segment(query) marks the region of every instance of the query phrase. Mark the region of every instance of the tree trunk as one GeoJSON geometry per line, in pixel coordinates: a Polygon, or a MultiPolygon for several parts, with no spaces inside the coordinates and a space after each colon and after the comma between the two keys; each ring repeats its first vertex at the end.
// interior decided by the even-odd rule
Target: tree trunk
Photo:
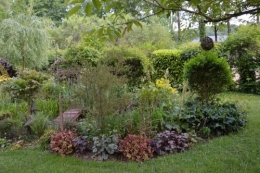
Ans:
{"type": "Polygon", "coordinates": [[[206,29],[204,21],[204,18],[200,18],[199,23],[199,31],[200,41],[202,41],[206,36],[206,29]]]}
{"type": "Polygon", "coordinates": [[[21,49],[22,63],[22,73],[24,71],[25,67],[25,54],[24,56],[25,52],[24,54],[25,46],[25,42],[26,42],[24,38],[23,42],[22,51],[21,49]]]}
{"type": "Polygon", "coordinates": [[[256,16],[256,22],[259,26],[260,22],[260,18],[259,16],[260,14],[260,10],[258,10],[256,16]]]}
{"type": "Polygon", "coordinates": [[[64,122],[62,108],[62,97],[60,92],[59,95],[59,115],[61,119],[60,120],[60,130],[63,131],[64,129],[64,122]]]}
{"type": "Polygon", "coordinates": [[[215,23],[214,27],[215,41],[216,42],[218,42],[217,27],[216,24],[215,23]]]}
{"type": "Polygon", "coordinates": [[[27,114],[26,120],[29,120],[32,113],[32,99],[28,99],[27,106],[28,111],[27,114]]]}
{"type": "Polygon", "coordinates": [[[180,14],[178,10],[177,14],[177,18],[178,32],[178,40],[180,43],[181,39],[181,27],[180,14]]]}
{"type": "Polygon", "coordinates": [[[230,20],[227,20],[227,34],[230,35],[231,33],[231,31],[230,20]]]}

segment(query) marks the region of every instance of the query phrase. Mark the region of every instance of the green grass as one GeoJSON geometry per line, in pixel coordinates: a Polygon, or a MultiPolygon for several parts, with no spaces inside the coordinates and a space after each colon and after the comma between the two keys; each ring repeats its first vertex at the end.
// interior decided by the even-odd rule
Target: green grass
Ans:
{"type": "Polygon", "coordinates": [[[63,157],[53,154],[35,149],[31,149],[12,151],[8,151],[0,152],[0,173],[36,173],[40,172],[47,173],[66,173],[84,173],[107,173],[124,173],[141,172],[150,173],[154,172],[163,173],[169,173],[173,172],[182,173],[208,173],[212,172],[221,173],[256,173],[260,172],[260,149],[259,145],[260,141],[259,129],[260,125],[260,96],[240,94],[225,94],[224,97],[229,100],[234,100],[239,103],[246,103],[241,100],[247,99],[247,104],[251,106],[248,112],[248,123],[245,129],[238,133],[216,138],[206,143],[198,145],[182,153],[178,154],[164,156],[149,160],[143,163],[129,162],[124,163],[122,162],[108,161],[104,162],[86,161],[71,157],[63,157]]]}

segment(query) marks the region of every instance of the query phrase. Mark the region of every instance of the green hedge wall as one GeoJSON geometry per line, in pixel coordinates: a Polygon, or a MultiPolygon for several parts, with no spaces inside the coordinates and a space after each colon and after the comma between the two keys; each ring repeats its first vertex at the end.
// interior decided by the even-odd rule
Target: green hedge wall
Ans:
{"type": "Polygon", "coordinates": [[[152,76],[153,81],[155,81],[157,79],[164,77],[165,74],[168,68],[168,72],[167,77],[170,81],[171,85],[173,85],[182,84],[183,78],[183,70],[184,62],[181,57],[181,55],[182,51],[180,50],[174,49],[176,50],[157,50],[153,52],[151,57],[154,70],[154,72],[152,76]]]}

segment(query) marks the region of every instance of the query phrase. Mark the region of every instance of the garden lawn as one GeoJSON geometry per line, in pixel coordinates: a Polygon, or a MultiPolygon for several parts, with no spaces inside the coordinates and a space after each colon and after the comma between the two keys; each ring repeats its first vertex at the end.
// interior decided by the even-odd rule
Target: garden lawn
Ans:
{"type": "Polygon", "coordinates": [[[154,172],[159,173],[188,173],[192,172],[197,173],[209,173],[213,172],[220,173],[256,173],[260,172],[260,135],[259,131],[260,125],[260,96],[230,93],[222,95],[227,99],[242,103],[247,103],[250,109],[247,109],[248,115],[248,122],[246,128],[238,133],[216,138],[203,144],[200,144],[182,153],[159,157],[142,163],[132,162],[127,162],[107,161],[103,162],[87,161],[82,160],[72,157],[63,157],[36,149],[29,148],[24,150],[8,151],[0,151],[0,173],[82,173],[133,173],[143,173],[141,172],[150,173],[154,172]],[[247,102],[243,102],[244,98],[248,100],[247,102]]]}

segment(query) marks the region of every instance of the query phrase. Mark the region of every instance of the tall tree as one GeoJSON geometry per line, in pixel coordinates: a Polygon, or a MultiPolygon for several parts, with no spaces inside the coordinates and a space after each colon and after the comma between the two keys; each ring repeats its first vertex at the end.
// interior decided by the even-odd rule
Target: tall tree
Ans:
{"type": "Polygon", "coordinates": [[[60,25],[62,21],[67,15],[67,8],[65,2],[64,4],[64,0],[14,0],[11,7],[12,13],[13,16],[21,14],[21,13],[26,14],[30,13],[31,14],[35,16],[42,17],[50,18],[56,25],[60,25]],[[29,9],[30,11],[27,10],[29,9]]]}
{"type": "Polygon", "coordinates": [[[50,44],[50,38],[45,29],[48,23],[40,18],[33,16],[27,16],[22,14],[15,17],[3,20],[0,24],[0,56],[6,57],[10,63],[14,64],[18,66],[22,66],[22,70],[26,67],[36,68],[41,67],[48,62],[47,56],[47,52],[49,48],[50,44]]]}
{"type": "Polygon", "coordinates": [[[34,0],[34,7],[33,5],[34,14],[39,17],[47,17],[51,19],[56,25],[60,25],[63,19],[67,16],[66,5],[64,2],[64,0],[34,0]]]}

